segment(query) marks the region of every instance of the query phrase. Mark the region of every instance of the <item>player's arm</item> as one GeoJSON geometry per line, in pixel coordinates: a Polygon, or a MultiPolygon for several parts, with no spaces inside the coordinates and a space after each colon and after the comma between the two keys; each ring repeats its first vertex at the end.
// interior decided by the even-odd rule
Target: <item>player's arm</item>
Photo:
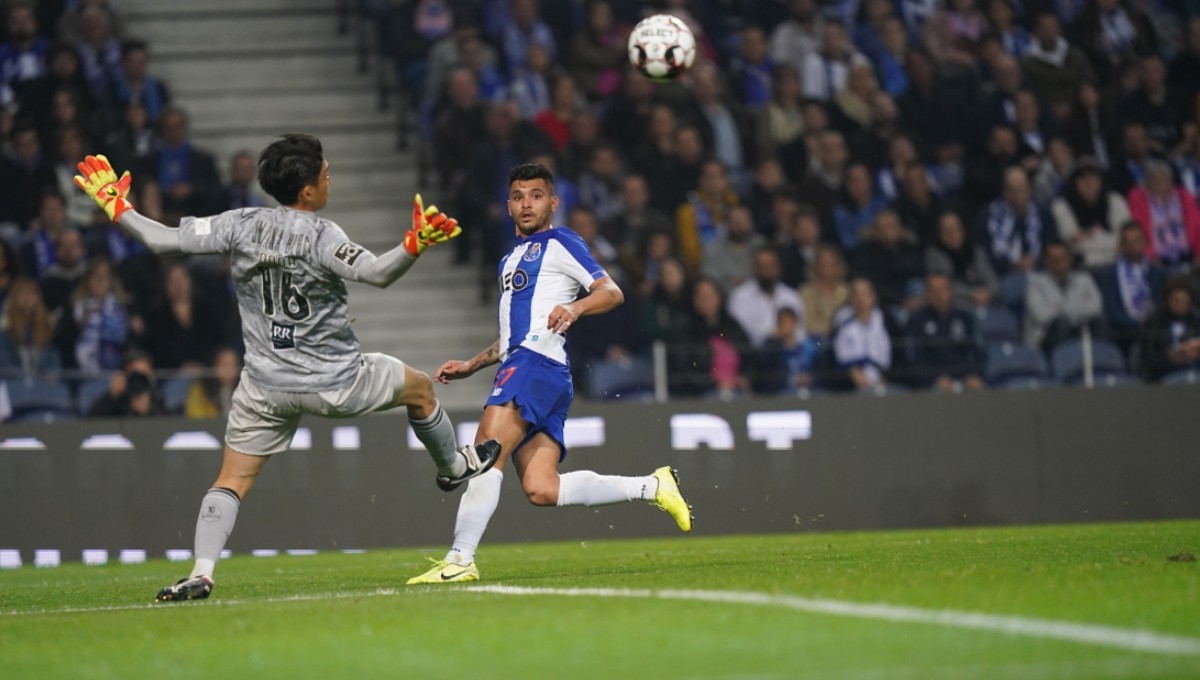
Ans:
{"type": "Polygon", "coordinates": [[[617,284],[609,277],[605,276],[593,282],[589,288],[589,295],[570,303],[556,306],[549,315],[547,327],[556,333],[565,333],[573,322],[582,316],[588,315],[603,314],[622,304],[624,297],[623,293],[617,284]]]}
{"type": "Polygon", "coordinates": [[[81,174],[74,177],[77,186],[91,197],[104,210],[111,220],[124,228],[153,252],[160,254],[176,253],[181,251],[179,232],[138,213],[127,198],[132,180],[128,171],[118,178],[109,161],[102,155],[88,157],[77,165],[81,174]]]}
{"type": "Polygon", "coordinates": [[[498,363],[500,359],[499,338],[493,344],[468,361],[451,360],[446,362],[439,368],[434,377],[435,381],[445,384],[450,381],[468,377],[485,367],[498,363]]]}
{"type": "Polygon", "coordinates": [[[363,262],[355,271],[355,280],[381,288],[389,286],[404,275],[411,267],[426,247],[447,241],[460,235],[462,231],[456,220],[445,215],[435,206],[424,207],[421,197],[418,193],[414,199],[412,224],[402,244],[377,256],[368,252],[363,253],[363,262]]]}

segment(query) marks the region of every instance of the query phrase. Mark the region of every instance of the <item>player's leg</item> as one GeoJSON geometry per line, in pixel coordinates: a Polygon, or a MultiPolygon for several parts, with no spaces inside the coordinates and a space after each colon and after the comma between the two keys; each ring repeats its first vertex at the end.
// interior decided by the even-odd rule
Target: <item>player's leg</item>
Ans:
{"type": "Polygon", "coordinates": [[[522,487],[530,503],[540,506],[599,506],[638,500],[646,501],[670,513],[683,531],[691,531],[691,510],[679,490],[676,476],[669,467],[660,468],[649,476],[631,476],[601,475],[592,471],[576,471],[559,474],[557,470],[561,451],[559,443],[545,432],[540,432],[521,448],[514,460],[522,487]]]}
{"type": "Polygon", "coordinates": [[[486,471],[494,460],[496,451],[493,445],[483,447],[473,446],[458,448],[453,424],[436,397],[432,381],[427,374],[412,367],[391,356],[380,354],[366,354],[362,370],[368,374],[360,379],[365,393],[375,392],[370,383],[379,382],[386,390],[385,402],[377,410],[405,407],[414,433],[430,453],[438,470],[438,486],[453,488],[467,480],[486,471]]]}
{"type": "Polygon", "coordinates": [[[474,561],[476,551],[488,524],[498,505],[503,478],[503,469],[508,459],[525,438],[529,426],[514,403],[486,406],[476,437],[477,443],[489,439],[499,442],[500,449],[498,460],[492,469],[470,481],[460,501],[456,520],[452,547],[443,560],[436,562],[430,571],[408,580],[408,584],[434,584],[478,580],[479,573],[474,561]]]}

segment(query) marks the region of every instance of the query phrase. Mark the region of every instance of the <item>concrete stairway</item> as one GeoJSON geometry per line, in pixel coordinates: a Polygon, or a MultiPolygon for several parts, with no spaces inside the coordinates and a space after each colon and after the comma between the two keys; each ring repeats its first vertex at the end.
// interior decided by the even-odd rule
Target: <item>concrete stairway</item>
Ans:
{"type": "MultiPolygon", "coordinates": [[[[395,113],[379,111],[373,75],[357,73],[357,57],[352,34],[338,35],[337,0],[122,0],[120,7],[130,35],[150,41],[153,71],[166,80],[176,102],[190,114],[193,142],[215,155],[223,173],[233,153],[244,148],[256,153],[281,132],[308,132],[321,137],[333,178],[330,207],[321,214],[339,224],[354,239],[378,253],[398,243],[408,224],[413,193],[417,191],[415,158],[395,150],[395,113]]],[[[384,291],[351,283],[351,315],[365,350],[391,353],[419,369],[431,372],[445,359],[468,359],[496,339],[495,309],[479,305],[475,268],[454,268],[449,248],[433,248],[399,283],[384,291]]],[[[480,376],[470,381],[438,389],[444,403],[453,407],[478,407],[487,393],[487,378],[480,376]]]]}

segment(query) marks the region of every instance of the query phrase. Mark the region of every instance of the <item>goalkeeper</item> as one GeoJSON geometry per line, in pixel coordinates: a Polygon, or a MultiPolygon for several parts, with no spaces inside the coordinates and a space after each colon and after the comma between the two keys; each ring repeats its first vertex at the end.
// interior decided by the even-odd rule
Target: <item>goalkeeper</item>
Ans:
{"type": "Polygon", "coordinates": [[[201,503],[194,543],[195,564],[190,576],[157,593],[157,601],[201,599],[211,594],[213,570],[237,517],[239,507],[269,457],[287,450],[303,413],[339,418],[405,406],[414,432],[435,459],[438,477],[462,482],[489,470],[500,449],[493,440],[458,448],[452,424],[434,396],[431,378],[388,355],[362,353],[348,316],[345,280],[358,281],[383,288],[401,278],[427,247],[458,237],[462,228],[432,205],[425,209],[418,194],[414,200],[412,223],[402,244],[377,256],[349,239],[341,227],[316,215],[328,203],[331,173],[319,140],[311,135],[287,134],[268,146],[257,160],[260,187],[279,202],[280,207],[239,209],[208,217],[184,217],[176,230],[137,213],[127,197],[131,181],[128,171],[119,178],[103,155],[85,158],[74,181],[106,211],[107,215],[157,253],[221,253],[230,256],[246,351],[243,377],[233,395],[220,473],[201,503]]]}

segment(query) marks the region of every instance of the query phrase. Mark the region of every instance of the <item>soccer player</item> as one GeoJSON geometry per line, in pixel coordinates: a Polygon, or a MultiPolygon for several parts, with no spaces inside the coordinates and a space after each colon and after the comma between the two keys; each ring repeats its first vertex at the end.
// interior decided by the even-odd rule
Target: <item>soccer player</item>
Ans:
{"type": "Polygon", "coordinates": [[[178,229],[167,227],[136,212],[127,197],[131,181],[128,171],[119,179],[104,156],[87,156],[75,181],[111,218],[157,253],[220,253],[230,255],[246,348],[245,367],[228,417],[222,466],[213,487],[203,496],[195,534],[195,562],[191,575],[157,593],[158,602],[207,598],[212,591],[214,567],[237,518],[239,506],[270,456],[287,450],[303,413],[339,418],[405,406],[414,432],[434,457],[440,484],[459,484],[489,469],[498,458],[499,444],[487,441],[457,449],[454,428],[435,397],[430,377],[385,354],[363,354],[348,317],[345,279],[385,288],[406,273],[426,247],[458,236],[462,228],[432,206],[425,210],[418,195],[414,200],[413,223],[402,244],[378,256],[350,240],[339,226],[314,214],[326,206],[330,191],[330,168],[318,139],[310,135],[288,134],[268,146],[257,160],[260,187],[279,202],[280,207],[237,209],[209,217],[184,217],[178,229]]]}
{"type": "MultiPolygon", "coordinates": [[[[668,512],[685,533],[693,527],[690,507],[679,491],[677,473],[665,466],[644,477],[604,476],[587,470],[559,474],[557,465],[567,453],[562,430],[574,394],[563,335],[580,316],[605,313],[623,302],[622,291],[595,261],[583,239],[569,228],[552,226],[550,219],[558,205],[552,173],[542,165],[522,164],[510,171],[508,211],[515,223],[518,245],[500,262],[499,340],[469,361],[447,361],[436,371],[435,380],[442,383],[468,377],[483,368],[501,362],[476,435],[476,442],[496,440],[500,445],[499,459],[492,469],[470,481],[460,501],[452,547],[446,556],[425,573],[408,580],[408,585],[474,581],[480,577],[474,556],[487,524],[498,503],[505,462],[511,457],[528,500],[537,506],[603,505],[642,499],[668,512]],[[579,293],[586,289],[589,294],[577,300],[579,293]]],[[[450,491],[462,481],[438,479],[440,488],[450,491]]]]}

